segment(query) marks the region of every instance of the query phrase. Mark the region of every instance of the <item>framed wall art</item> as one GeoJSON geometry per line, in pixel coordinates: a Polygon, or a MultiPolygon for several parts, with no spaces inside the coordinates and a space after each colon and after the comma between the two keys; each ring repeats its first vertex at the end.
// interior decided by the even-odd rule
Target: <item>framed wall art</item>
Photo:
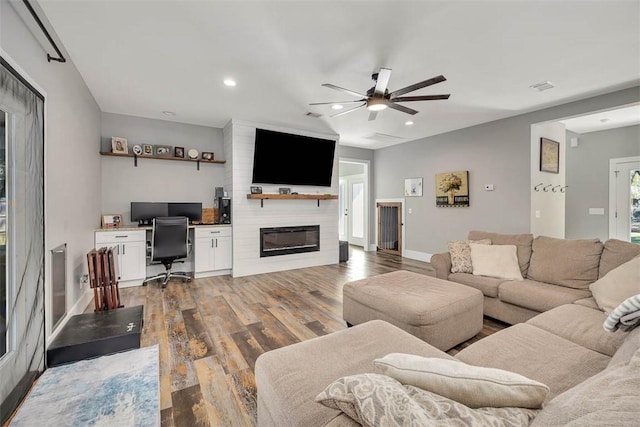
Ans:
{"type": "Polygon", "coordinates": [[[175,147],[174,150],[174,157],[183,158],[185,157],[185,154],[184,147],[175,147]]]}
{"type": "Polygon", "coordinates": [[[168,157],[171,155],[172,149],[170,146],[159,145],[155,145],[155,155],[157,156],[168,157]]]}
{"type": "Polygon", "coordinates": [[[540,171],[554,173],[559,173],[559,142],[554,141],[543,137],[544,138],[540,138],[540,171]]]}
{"type": "Polygon", "coordinates": [[[128,142],[126,138],[118,137],[112,137],[112,142],[111,140],[112,148],[112,152],[118,154],[128,154],[128,142]]]}
{"type": "Polygon", "coordinates": [[[103,214],[101,217],[101,227],[106,229],[115,228],[121,228],[123,224],[122,215],[120,214],[103,214]]]}
{"type": "Polygon", "coordinates": [[[404,197],[423,197],[423,177],[418,178],[409,178],[405,179],[404,188],[404,197]]]}
{"type": "Polygon", "coordinates": [[[455,172],[450,172],[437,174],[435,179],[436,191],[436,207],[469,207],[469,184],[468,171],[457,171],[455,172]]]}

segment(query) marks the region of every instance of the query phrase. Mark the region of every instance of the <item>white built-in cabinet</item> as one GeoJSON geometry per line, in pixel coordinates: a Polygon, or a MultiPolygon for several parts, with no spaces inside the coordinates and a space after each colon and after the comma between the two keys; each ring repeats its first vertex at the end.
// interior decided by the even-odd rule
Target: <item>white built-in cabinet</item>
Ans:
{"type": "Polygon", "coordinates": [[[225,226],[216,226],[206,227],[200,226],[195,229],[194,237],[195,241],[194,256],[194,274],[196,278],[225,274],[229,274],[232,264],[232,231],[231,227],[225,226]]]}
{"type": "Polygon", "coordinates": [[[105,231],[96,231],[95,236],[95,248],[109,247],[113,248],[117,267],[117,273],[119,277],[119,287],[139,286],[146,276],[146,230],[131,230],[127,231],[115,230],[107,230],[105,231]]]}

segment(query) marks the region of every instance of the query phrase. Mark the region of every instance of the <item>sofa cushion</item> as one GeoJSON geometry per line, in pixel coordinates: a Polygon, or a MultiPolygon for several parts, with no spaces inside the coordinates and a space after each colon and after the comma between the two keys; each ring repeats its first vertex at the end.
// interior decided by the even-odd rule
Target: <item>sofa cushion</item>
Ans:
{"type": "Polygon", "coordinates": [[[321,425],[331,420],[337,415],[336,411],[315,403],[314,399],[326,386],[339,377],[373,371],[372,361],[399,349],[406,352],[430,357],[441,357],[449,359],[449,355],[404,331],[384,321],[374,320],[351,328],[270,351],[259,356],[255,364],[255,379],[258,392],[258,425],[298,426],[321,425]],[[264,403],[268,403],[267,411],[264,403]]]}
{"type": "MultiPolygon", "coordinates": [[[[638,327],[633,330],[629,332],[623,333],[626,335],[625,339],[623,343],[613,356],[609,362],[608,367],[619,364],[625,364],[629,362],[631,358],[640,348],[640,327],[638,327]]],[[[621,333],[620,331],[615,333],[621,333]]]]}
{"type": "Polygon", "coordinates": [[[580,299],[590,296],[589,290],[576,289],[554,285],[527,279],[522,281],[506,281],[501,284],[498,291],[499,298],[504,302],[516,305],[540,312],[546,311],[564,304],[568,304],[580,299]]]}
{"type": "Polygon", "coordinates": [[[392,353],[380,359],[374,360],[374,365],[380,372],[397,380],[404,385],[412,385],[456,401],[472,408],[489,407],[507,407],[540,408],[550,389],[545,385],[527,378],[521,375],[499,369],[474,366],[455,360],[447,360],[435,358],[429,358],[403,353],[392,353]]]}
{"type": "Polygon", "coordinates": [[[547,385],[551,389],[548,400],[603,370],[607,365],[609,357],[584,347],[544,330],[528,324],[518,324],[497,332],[478,341],[456,354],[456,358],[470,364],[507,370],[524,376],[547,385]]]}
{"type": "Polygon", "coordinates": [[[528,278],[539,281],[577,289],[587,289],[590,283],[598,279],[598,271],[603,245],[598,239],[582,239],[578,240],[560,239],[543,236],[538,236],[533,240],[531,261],[527,275],[528,278]]]}
{"type": "Polygon", "coordinates": [[[640,255],[640,245],[616,239],[610,239],[604,242],[604,248],[601,257],[599,267],[599,277],[605,276],[609,271],[639,255],[640,255]]]}
{"type": "Polygon", "coordinates": [[[444,425],[471,426],[485,425],[498,426],[527,426],[539,411],[525,408],[493,408],[489,407],[473,409],[455,401],[420,388],[408,385],[403,385],[394,379],[384,375],[374,374],[362,374],[339,378],[330,384],[317,396],[316,401],[330,408],[343,409],[345,413],[365,427],[384,426],[444,425]]]}
{"type": "Polygon", "coordinates": [[[531,319],[527,323],[569,340],[575,343],[608,356],[613,356],[628,335],[622,332],[611,333],[604,330],[602,325],[607,315],[601,311],[575,304],[566,304],[540,314],[531,319]]]}
{"type": "Polygon", "coordinates": [[[469,286],[480,290],[486,296],[497,298],[499,285],[505,281],[505,279],[500,279],[491,277],[479,276],[474,276],[473,274],[461,273],[452,273],[448,280],[469,286]]]}
{"type": "Polygon", "coordinates": [[[515,245],[517,248],[518,261],[522,275],[526,277],[529,266],[532,250],[533,234],[505,234],[483,231],[473,230],[468,233],[468,239],[472,240],[489,239],[491,240],[493,245],[515,245]]]}
{"type": "Polygon", "coordinates": [[[640,294],[640,257],[636,257],[631,260],[618,266],[596,281],[589,286],[595,300],[600,308],[608,314],[625,300],[633,295],[640,294]]]}
{"type": "Polygon", "coordinates": [[[473,271],[470,246],[469,248],[469,243],[475,243],[487,245],[491,245],[491,240],[487,239],[475,241],[469,240],[453,240],[448,242],[448,249],[451,259],[451,273],[472,273],[473,271]]]}
{"type": "Polygon", "coordinates": [[[590,308],[601,311],[596,302],[594,298],[592,296],[574,301],[574,304],[580,305],[585,307],[590,308]]]}
{"type": "Polygon", "coordinates": [[[640,388],[640,350],[634,354],[629,363],[616,365],[603,371],[588,379],[550,401],[534,420],[531,426],[594,426],[598,425],[619,426],[637,426],[640,419],[640,408],[638,392],[640,388]]]}
{"type": "Polygon", "coordinates": [[[522,280],[522,275],[519,267],[515,245],[486,245],[470,243],[473,274],[476,275],[500,278],[510,280],[522,280]]]}

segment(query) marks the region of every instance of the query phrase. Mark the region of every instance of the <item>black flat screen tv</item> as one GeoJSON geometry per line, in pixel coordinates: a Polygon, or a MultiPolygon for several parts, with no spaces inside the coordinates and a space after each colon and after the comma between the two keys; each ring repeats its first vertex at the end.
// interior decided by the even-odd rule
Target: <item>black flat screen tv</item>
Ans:
{"type": "Polygon", "coordinates": [[[323,186],[327,187],[331,186],[336,141],[272,131],[256,128],[252,183],[263,184],[298,185],[323,186]]]}

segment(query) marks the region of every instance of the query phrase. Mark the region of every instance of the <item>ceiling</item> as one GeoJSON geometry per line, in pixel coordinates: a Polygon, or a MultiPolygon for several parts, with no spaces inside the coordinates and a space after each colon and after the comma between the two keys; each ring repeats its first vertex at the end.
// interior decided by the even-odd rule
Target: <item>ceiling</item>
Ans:
{"type": "Polygon", "coordinates": [[[445,132],[636,85],[640,75],[640,1],[409,1],[158,1],[40,0],[39,5],[103,111],[221,128],[232,118],[340,134],[340,144],[374,149],[445,132]],[[362,93],[374,85],[370,75],[381,67],[392,69],[388,90],[392,91],[441,74],[448,80],[407,95],[452,94],[449,100],[410,102],[403,104],[420,112],[414,116],[388,109],[379,113],[375,121],[369,121],[366,108],[335,118],[327,117],[336,112],[329,106],[308,106],[313,102],[347,101],[355,98],[320,85],[329,83],[362,93]],[[556,87],[540,93],[529,86],[548,80],[556,87]],[[238,85],[232,88],[223,85],[224,78],[234,78],[238,85]],[[320,118],[306,117],[307,112],[322,114],[320,118]],[[163,111],[175,112],[174,116],[163,115],[163,111]]]}
{"type": "Polygon", "coordinates": [[[582,134],[592,132],[640,124],[640,105],[637,104],[621,108],[599,112],[559,121],[565,125],[566,129],[576,133],[582,134]]]}

